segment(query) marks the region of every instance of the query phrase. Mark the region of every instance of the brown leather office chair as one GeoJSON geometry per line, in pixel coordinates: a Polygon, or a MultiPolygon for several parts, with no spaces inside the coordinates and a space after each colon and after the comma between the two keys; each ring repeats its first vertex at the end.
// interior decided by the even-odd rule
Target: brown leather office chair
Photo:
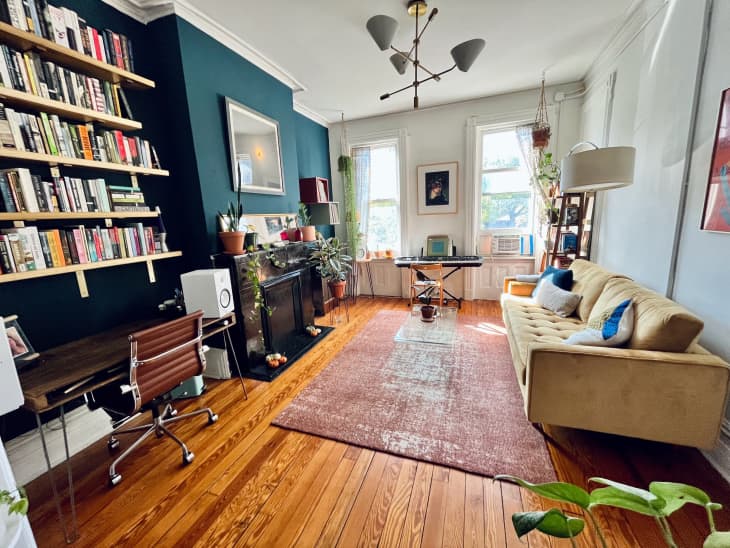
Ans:
{"type": "Polygon", "coordinates": [[[119,448],[118,434],[145,432],[114,461],[109,468],[109,480],[112,486],[118,484],[122,477],[116,470],[117,465],[153,433],[160,437],[167,434],[182,447],[183,465],[192,462],[194,455],[181,440],[170,431],[166,425],[203,413],[208,414],[208,424],[215,423],[219,417],[207,408],[179,415],[164,398],[167,393],[191,377],[201,374],[206,369],[202,343],[202,312],[198,311],[183,317],[130,335],[130,371],[129,384],[107,386],[93,393],[95,404],[130,417],[143,410],[151,410],[153,422],[145,425],[128,428],[121,427],[113,432],[108,442],[110,450],[119,448]]]}
{"type": "Polygon", "coordinates": [[[412,264],[410,267],[410,305],[417,301],[419,296],[428,293],[433,297],[433,292],[437,290],[438,296],[439,306],[443,306],[443,268],[441,263],[433,263],[431,264],[412,264]]]}

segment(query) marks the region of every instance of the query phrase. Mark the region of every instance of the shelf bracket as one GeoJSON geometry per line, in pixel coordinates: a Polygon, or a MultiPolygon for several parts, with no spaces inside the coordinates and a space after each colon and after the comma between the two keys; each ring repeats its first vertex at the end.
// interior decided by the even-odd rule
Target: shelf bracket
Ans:
{"type": "Polygon", "coordinates": [[[50,169],[51,176],[54,178],[58,178],[62,175],[60,175],[60,170],[58,166],[51,166],[50,169]]]}
{"type": "Polygon", "coordinates": [[[75,271],[79,291],[81,298],[89,298],[89,293],[87,285],[84,271],[75,271]]]}
{"type": "Polygon", "coordinates": [[[17,221],[13,221],[13,226],[16,228],[21,228],[25,226],[25,222],[21,220],[15,220],[17,221]]]}
{"type": "Polygon", "coordinates": [[[153,262],[150,259],[146,261],[149,280],[150,283],[155,283],[156,279],[153,262]]]}

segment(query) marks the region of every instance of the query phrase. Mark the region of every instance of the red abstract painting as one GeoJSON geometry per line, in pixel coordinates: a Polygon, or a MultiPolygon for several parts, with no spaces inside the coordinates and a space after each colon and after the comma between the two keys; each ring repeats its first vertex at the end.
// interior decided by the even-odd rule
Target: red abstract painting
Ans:
{"type": "Polygon", "coordinates": [[[720,110],[709,178],[706,194],[701,229],[711,231],[730,232],[730,89],[726,89],[723,93],[720,110]]]}

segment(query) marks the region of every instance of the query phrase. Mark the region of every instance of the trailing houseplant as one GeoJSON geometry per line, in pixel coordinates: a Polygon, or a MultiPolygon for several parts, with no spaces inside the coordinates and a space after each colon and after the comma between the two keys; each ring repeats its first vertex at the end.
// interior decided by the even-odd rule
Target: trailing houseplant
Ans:
{"type": "Polygon", "coordinates": [[[298,216],[299,228],[301,235],[302,241],[309,242],[316,240],[316,229],[311,223],[311,217],[307,205],[302,202],[299,202],[298,216]]]}
{"type": "Polygon", "coordinates": [[[225,253],[232,254],[239,254],[243,253],[245,232],[240,230],[240,223],[243,216],[243,205],[241,199],[241,189],[239,185],[236,194],[236,203],[229,202],[226,212],[218,211],[217,215],[220,223],[221,230],[219,236],[223,245],[225,253]]]}
{"type": "Polygon", "coordinates": [[[8,530],[8,526],[12,524],[13,520],[19,519],[27,514],[28,508],[28,500],[25,492],[23,488],[19,487],[16,491],[12,492],[7,490],[0,490],[0,542],[13,540],[5,538],[8,530]]]}
{"type": "Polygon", "coordinates": [[[345,219],[349,249],[355,251],[359,249],[363,235],[360,231],[356,200],[356,194],[354,176],[354,166],[352,157],[343,154],[338,159],[338,168],[343,180],[343,191],[345,219]]]}
{"type": "MultiPolygon", "coordinates": [[[[639,513],[654,518],[668,547],[677,548],[667,518],[687,503],[703,507],[707,515],[710,532],[703,544],[704,548],[730,547],[730,532],[717,531],[714,521],[713,512],[722,508],[720,504],[713,502],[705,492],[691,485],[671,482],[652,482],[646,490],[599,477],[590,478],[588,482],[603,485],[589,493],[581,487],[565,482],[534,484],[511,475],[498,475],[495,479],[510,481],[545,498],[578,506],[585,512],[603,548],[607,548],[605,536],[592,511],[599,506],[610,506],[639,513]]],[[[584,530],[585,522],[582,518],[568,516],[560,509],[552,509],[545,511],[518,512],[512,515],[512,522],[518,537],[536,530],[553,537],[570,539],[572,545],[576,547],[575,538],[584,530]]]]}
{"type": "Polygon", "coordinates": [[[331,237],[326,239],[320,234],[318,234],[315,251],[310,255],[310,259],[315,263],[317,271],[322,278],[327,281],[333,296],[339,299],[343,298],[346,284],[346,279],[348,271],[352,270],[352,257],[343,253],[343,245],[337,237],[331,237]]]}

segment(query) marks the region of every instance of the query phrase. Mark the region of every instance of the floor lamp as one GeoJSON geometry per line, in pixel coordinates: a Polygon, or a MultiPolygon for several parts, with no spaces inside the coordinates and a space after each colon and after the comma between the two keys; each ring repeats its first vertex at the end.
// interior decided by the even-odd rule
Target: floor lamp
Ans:
{"type": "MultiPolygon", "coordinates": [[[[576,193],[595,192],[628,186],[633,183],[636,148],[627,146],[607,147],[601,148],[590,142],[581,142],[572,147],[569,153],[561,162],[561,175],[560,188],[562,193],[576,193]],[[587,150],[577,152],[581,147],[591,147],[587,150]]],[[[581,224],[585,217],[585,212],[581,211],[581,224]]],[[[591,239],[594,234],[592,225],[591,235],[591,239]]],[[[595,224],[595,217],[591,224],[595,224]]]]}

